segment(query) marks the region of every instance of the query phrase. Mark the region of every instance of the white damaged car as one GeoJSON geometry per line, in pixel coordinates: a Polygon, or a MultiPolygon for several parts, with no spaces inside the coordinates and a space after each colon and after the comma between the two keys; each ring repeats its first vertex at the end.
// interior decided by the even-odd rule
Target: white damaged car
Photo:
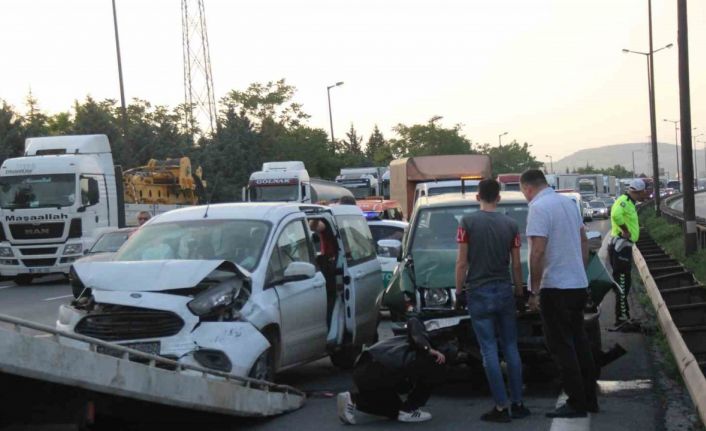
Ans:
{"type": "Polygon", "coordinates": [[[58,329],[108,341],[189,364],[270,381],[278,371],[330,355],[334,365],[350,367],[363,345],[373,343],[377,336],[378,311],[382,289],[380,264],[376,258],[376,248],[365,220],[357,207],[344,205],[328,207],[296,204],[243,203],[190,207],[169,212],[151,220],[132,236],[110,262],[75,263],[75,275],[82,295],[70,305],[61,306],[57,323],[58,329]],[[312,218],[323,222],[329,238],[335,238],[338,254],[334,265],[318,265],[320,258],[308,223],[312,218]],[[335,273],[324,275],[321,268],[335,273]]]}

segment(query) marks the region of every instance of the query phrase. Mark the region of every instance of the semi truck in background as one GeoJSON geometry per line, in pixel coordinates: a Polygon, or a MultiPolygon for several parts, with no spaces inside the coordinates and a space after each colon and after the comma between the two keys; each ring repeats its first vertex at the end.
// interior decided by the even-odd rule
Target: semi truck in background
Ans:
{"type": "Polygon", "coordinates": [[[280,162],[269,162],[263,163],[261,171],[257,171],[251,174],[248,185],[243,190],[243,201],[256,202],[291,202],[314,203],[325,201],[330,202],[336,202],[344,196],[353,196],[350,190],[334,182],[319,179],[310,177],[302,161],[282,161],[280,162]]]}
{"type": "Polygon", "coordinates": [[[556,190],[573,191],[581,194],[584,200],[588,200],[589,201],[596,198],[609,195],[605,191],[603,174],[560,174],[556,176],[556,190]]]}
{"type": "Polygon", "coordinates": [[[521,174],[513,174],[499,174],[497,177],[497,181],[501,184],[502,190],[509,191],[520,191],[520,178],[521,174]]]}
{"type": "Polygon", "coordinates": [[[356,199],[366,199],[370,197],[377,197],[384,196],[383,183],[383,176],[386,170],[384,167],[365,167],[363,168],[342,168],[339,175],[336,177],[335,182],[344,187],[350,190],[353,195],[356,199]]]}
{"type": "Polygon", "coordinates": [[[461,187],[461,180],[468,180],[478,181],[482,178],[491,178],[491,161],[488,155],[439,155],[437,156],[420,156],[393,160],[390,164],[390,177],[391,199],[398,201],[401,205],[404,217],[410,219],[418,187],[427,183],[453,181],[454,184],[443,185],[446,187],[461,187]],[[458,182],[458,186],[454,183],[458,182]]]}
{"type": "Polygon", "coordinates": [[[68,274],[71,264],[89,248],[102,231],[124,225],[122,186],[119,191],[116,179],[119,169],[114,166],[109,141],[105,135],[83,135],[28,138],[25,144],[24,157],[6,159],[0,168],[0,211],[2,215],[2,225],[0,231],[0,274],[13,277],[21,285],[29,284],[35,276],[53,273],[68,274]]]}

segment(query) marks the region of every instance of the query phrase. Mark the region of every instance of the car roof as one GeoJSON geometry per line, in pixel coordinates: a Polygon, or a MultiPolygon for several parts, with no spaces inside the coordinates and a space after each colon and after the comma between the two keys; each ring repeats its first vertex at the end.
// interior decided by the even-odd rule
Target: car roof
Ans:
{"type": "Polygon", "coordinates": [[[405,229],[409,224],[408,222],[396,220],[370,220],[372,221],[368,221],[368,225],[371,226],[387,226],[399,228],[405,229]]]}
{"type": "MultiPolygon", "coordinates": [[[[158,215],[148,222],[148,224],[203,219],[206,214],[208,219],[246,219],[250,220],[277,221],[291,214],[301,212],[302,203],[261,202],[255,203],[246,202],[242,203],[228,203],[194,206],[177,209],[158,215]]],[[[308,208],[317,205],[307,205],[308,208]]]]}
{"type": "MultiPolygon", "coordinates": [[[[478,205],[480,204],[476,199],[476,192],[469,192],[467,193],[449,193],[431,196],[427,196],[419,198],[415,206],[420,207],[436,207],[474,205],[478,205]]],[[[521,192],[515,191],[500,191],[501,201],[500,205],[509,203],[514,204],[520,203],[527,204],[527,200],[521,192]]]]}

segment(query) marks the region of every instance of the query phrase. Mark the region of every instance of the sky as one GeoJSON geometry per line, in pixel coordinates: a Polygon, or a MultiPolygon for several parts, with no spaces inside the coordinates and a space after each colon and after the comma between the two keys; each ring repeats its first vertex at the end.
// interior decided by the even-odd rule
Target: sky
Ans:
{"type": "MultiPolygon", "coordinates": [[[[215,94],[218,99],[232,89],[244,90],[250,83],[284,79],[297,88],[295,99],[311,117],[308,124],[329,131],[326,86],[342,80],[345,84],[331,90],[334,135],[342,139],[352,123],[367,139],[376,123],[386,137],[392,137],[395,124],[424,123],[437,114],[446,128],[461,123],[463,132],[472,142],[498,144],[498,134],[508,132],[503,141],[529,142],[536,157],[544,162],[550,154],[555,161],[582,148],[649,140],[649,118],[645,56],[622,53],[622,48],[648,52],[647,0],[204,0],[215,94]]],[[[74,100],[86,97],[120,99],[111,6],[110,0],[0,0],[0,32],[4,57],[0,65],[0,97],[22,111],[30,88],[43,110],[52,113],[69,110],[74,100]]],[[[155,104],[174,106],[184,101],[180,0],[116,0],[126,97],[146,99],[155,104]]],[[[674,125],[661,120],[679,118],[676,0],[653,0],[654,50],[672,42],[674,47],[655,54],[655,80],[659,142],[674,143],[674,125]]],[[[706,1],[689,0],[689,42],[691,81],[692,125],[706,132],[706,1]]]]}

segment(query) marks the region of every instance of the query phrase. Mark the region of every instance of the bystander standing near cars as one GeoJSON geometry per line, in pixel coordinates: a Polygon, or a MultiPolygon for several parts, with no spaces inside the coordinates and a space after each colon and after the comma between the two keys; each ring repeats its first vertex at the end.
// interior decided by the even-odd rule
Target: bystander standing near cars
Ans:
{"type": "Polygon", "coordinates": [[[561,383],[568,397],[566,402],[545,415],[554,418],[586,417],[588,412],[598,412],[595,365],[591,349],[583,323],[583,315],[588,297],[586,272],[579,269],[586,266],[588,259],[588,245],[583,223],[571,200],[558,194],[549,186],[543,173],[538,170],[528,170],[521,175],[521,189],[529,203],[529,210],[526,231],[530,247],[529,267],[530,271],[529,283],[531,291],[530,306],[536,309],[539,305],[544,328],[545,339],[559,369],[561,383]]]}

